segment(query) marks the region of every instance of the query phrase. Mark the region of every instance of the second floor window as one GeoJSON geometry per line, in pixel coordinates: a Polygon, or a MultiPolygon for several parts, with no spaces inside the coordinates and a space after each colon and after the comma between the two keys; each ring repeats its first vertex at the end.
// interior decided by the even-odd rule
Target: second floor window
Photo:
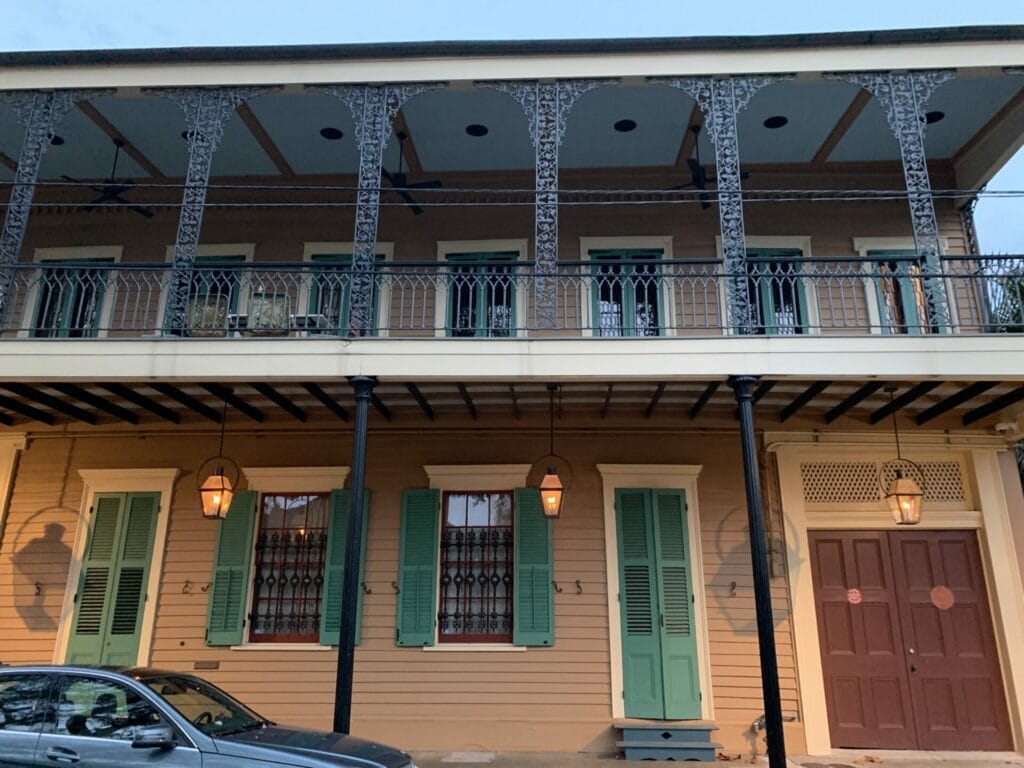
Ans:
{"type": "Polygon", "coordinates": [[[662,256],[662,251],[650,249],[624,249],[620,250],[590,250],[589,257],[593,264],[592,312],[594,319],[593,335],[605,337],[632,336],[657,336],[662,333],[661,276],[658,261],[662,256]]]}
{"type": "MultiPolygon", "coordinates": [[[[308,303],[308,311],[316,320],[307,331],[311,334],[340,335],[345,336],[349,335],[352,292],[352,254],[312,254],[311,261],[319,267],[312,274],[308,303]]],[[[371,291],[370,332],[374,336],[377,332],[377,313],[380,292],[377,276],[373,275],[371,291]]],[[[377,254],[375,260],[376,265],[384,263],[384,254],[377,254]]]]}
{"type": "Polygon", "coordinates": [[[187,310],[187,317],[191,335],[224,335],[228,326],[228,315],[238,313],[241,271],[237,268],[245,262],[245,255],[231,256],[196,256],[187,310]]]}
{"type": "Polygon", "coordinates": [[[91,265],[112,263],[113,259],[90,259],[67,261],[46,261],[41,269],[31,335],[38,337],[86,337],[95,336],[99,327],[109,271],[103,268],[90,268],[91,265]]]}
{"type": "Polygon", "coordinates": [[[808,311],[805,286],[800,263],[802,252],[797,249],[773,248],[747,249],[748,262],[747,267],[748,294],[753,310],[753,321],[756,333],[772,335],[790,335],[807,333],[808,311]]]}
{"type": "Polygon", "coordinates": [[[448,287],[447,329],[449,335],[464,337],[506,337],[514,335],[515,321],[515,306],[514,267],[516,252],[489,252],[448,254],[448,287]]]}

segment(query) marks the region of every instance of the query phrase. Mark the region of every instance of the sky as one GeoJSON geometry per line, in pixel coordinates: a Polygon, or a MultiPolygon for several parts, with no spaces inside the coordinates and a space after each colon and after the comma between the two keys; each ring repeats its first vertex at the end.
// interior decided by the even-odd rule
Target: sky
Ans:
{"type": "MultiPolygon", "coordinates": [[[[771,34],[975,25],[1024,24],[1024,0],[857,0],[720,0],[714,2],[691,0],[101,0],[0,0],[0,51],[389,42],[442,40],[541,39],[771,34]]],[[[975,214],[983,252],[1024,254],[1024,193],[1017,197],[981,200],[975,214]]],[[[1024,153],[1022,149],[989,184],[990,191],[1024,191],[1024,153]]]]}

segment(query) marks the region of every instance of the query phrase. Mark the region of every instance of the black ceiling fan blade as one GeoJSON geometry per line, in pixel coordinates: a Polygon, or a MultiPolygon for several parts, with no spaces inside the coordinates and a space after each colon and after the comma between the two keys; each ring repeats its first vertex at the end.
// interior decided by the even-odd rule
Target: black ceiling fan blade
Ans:
{"type": "Polygon", "coordinates": [[[97,192],[103,195],[104,187],[88,183],[70,176],[62,175],[61,178],[73,185],[84,186],[97,192]]]}
{"type": "Polygon", "coordinates": [[[410,189],[434,189],[443,187],[443,183],[439,180],[429,180],[412,183],[407,183],[405,186],[410,189]]]}
{"type": "Polygon", "coordinates": [[[393,189],[403,200],[412,212],[416,215],[421,215],[424,211],[408,193],[404,184],[405,178],[405,174],[390,174],[387,170],[382,167],[381,172],[382,177],[391,185],[393,189]]]}
{"type": "Polygon", "coordinates": [[[423,208],[419,206],[413,198],[403,189],[396,189],[395,191],[405,202],[411,211],[416,215],[421,215],[423,212],[423,208]]]}
{"type": "Polygon", "coordinates": [[[128,209],[137,213],[147,218],[154,218],[154,212],[150,209],[142,206],[129,204],[128,209]]]}

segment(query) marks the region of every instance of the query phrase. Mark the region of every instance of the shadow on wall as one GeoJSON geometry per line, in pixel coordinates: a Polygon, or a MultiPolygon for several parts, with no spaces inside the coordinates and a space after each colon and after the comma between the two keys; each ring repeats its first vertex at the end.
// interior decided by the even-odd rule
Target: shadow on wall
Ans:
{"type": "MultiPolygon", "coordinates": [[[[31,631],[55,631],[58,626],[72,553],[70,547],[64,543],[65,525],[52,521],[46,525],[42,536],[35,537],[21,545],[16,535],[12,560],[14,566],[13,583],[13,602],[16,611],[27,629],[31,631]]],[[[54,510],[43,510],[35,515],[52,514],[54,510]]]]}

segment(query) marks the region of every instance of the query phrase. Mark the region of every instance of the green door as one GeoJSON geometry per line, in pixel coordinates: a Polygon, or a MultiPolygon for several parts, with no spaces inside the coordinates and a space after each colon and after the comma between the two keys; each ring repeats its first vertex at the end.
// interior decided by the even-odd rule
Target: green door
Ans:
{"type": "Polygon", "coordinates": [[[159,493],[138,493],[134,494],[105,494],[96,496],[80,580],[66,660],[68,664],[136,665],[156,519],[159,508],[159,493]]]}
{"type": "Polygon", "coordinates": [[[616,502],[625,715],[629,717],[660,719],[696,719],[701,717],[701,700],[695,636],[692,620],[692,594],[685,497],[683,491],[660,489],[616,489],[616,502]]]}

